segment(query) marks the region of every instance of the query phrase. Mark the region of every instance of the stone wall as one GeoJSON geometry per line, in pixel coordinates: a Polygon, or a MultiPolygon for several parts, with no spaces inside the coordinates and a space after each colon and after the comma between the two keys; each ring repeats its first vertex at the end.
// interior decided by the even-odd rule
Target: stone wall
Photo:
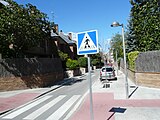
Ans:
{"type": "Polygon", "coordinates": [[[160,73],[155,73],[157,72],[153,73],[136,73],[135,75],[137,83],[137,85],[141,86],[145,86],[150,87],[160,88],[160,73]]]}
{"type": "Polygon", "coordinates": [[[62,67],[61,60],[57,58],[58,59],[52,58],[27,58],[23,59],[1,59],[0,62],[0,91],[12,90],[23,89],[40,87],[44,87],[53,85],[56,81],[62,80],[64,78],[63,71],[62,67]]]}
{"type": "Polygon", "coordinates": [[[135,72],[129,69],[127,69],[128,77],[131,81],[132,79],[132,83],[133,81],[136,85],[137,83],[136,84],[135,72]]]}

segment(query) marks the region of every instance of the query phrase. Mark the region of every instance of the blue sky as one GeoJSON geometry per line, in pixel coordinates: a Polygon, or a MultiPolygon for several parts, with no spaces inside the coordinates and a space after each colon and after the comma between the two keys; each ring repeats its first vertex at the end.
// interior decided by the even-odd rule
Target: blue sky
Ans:
{"type": "Polygon", "coordinates": [[[111,22],[118,21],[119,23],[123,23],[126,27],[128,23],[131,6],[129,0],[13,0],[15,1],[19,4],[24,4],[31,3],[31,4],[36,6],[39,10],[48,15],[50,21],[51,20],[52,20],[59,25],[59,30],[61,30],[65,33],[72,32],[76,33],[91,30],[98,30],[98,36],[99,44],[105,49],[103,50],[107,50],[108,45],[107,45],[110,38],[117,33],[121,33],[121,27],[113,28],[109,26],[113,23],[111,22]]]}

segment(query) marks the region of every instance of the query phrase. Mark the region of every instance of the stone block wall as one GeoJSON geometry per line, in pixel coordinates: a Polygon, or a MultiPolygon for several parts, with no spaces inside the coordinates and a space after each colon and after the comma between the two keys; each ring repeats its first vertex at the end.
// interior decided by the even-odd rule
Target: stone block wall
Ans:
{"type": "Polygon", "coordinates": [[[41,87],[45,87],[52,86],[55,82],[63,79],[64,77],[61,61],[60,59],[50,58],[27,58],[23,59],[6,59],[0,60],[0,91],[16,90],[20,89],[24,89],[41,87]]]}
{"type": "Polygon", "coordinates": [[[135,76],[137,83],[137,85],[142,86],[152,87],[156,88],[160,88],[160,73],[136,73],[135,76]]]}

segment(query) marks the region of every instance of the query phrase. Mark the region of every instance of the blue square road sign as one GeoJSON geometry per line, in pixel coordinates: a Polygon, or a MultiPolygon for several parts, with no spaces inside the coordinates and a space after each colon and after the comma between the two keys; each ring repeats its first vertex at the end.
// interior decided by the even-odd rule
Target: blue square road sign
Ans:
{"type": "Polygon", "coordinates": [[[95,54],[99,52],[98,45],[98,35],[97,30],[90,30],[92,31],[88,31],[77,33],[77,54],[80,55],[91,54],[95,54]]]}

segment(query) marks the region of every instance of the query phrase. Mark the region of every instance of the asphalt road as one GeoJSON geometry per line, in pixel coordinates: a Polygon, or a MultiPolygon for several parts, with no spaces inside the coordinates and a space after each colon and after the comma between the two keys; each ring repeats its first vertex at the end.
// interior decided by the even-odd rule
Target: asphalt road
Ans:
{"type": "MultiPolygon", "coordinates": [[[[86,76],[81,76],[69,79],[70,80],[61,87],[60,88],[50,92],[49,93],[44,95],[39,98],[32,101],[14,110],[9,112],[3,116],[1,116],[0,120],[66,120],[70,118],[71,116],[80,105],[82,103],[85,96],[88,91],[89,87],[89,81],[88,76],[84,75],[86,76]]],[[[98,71],[94,71],[94,73],[91,73],[92,83],[99,79],[99,73],[98,71]]]]}

